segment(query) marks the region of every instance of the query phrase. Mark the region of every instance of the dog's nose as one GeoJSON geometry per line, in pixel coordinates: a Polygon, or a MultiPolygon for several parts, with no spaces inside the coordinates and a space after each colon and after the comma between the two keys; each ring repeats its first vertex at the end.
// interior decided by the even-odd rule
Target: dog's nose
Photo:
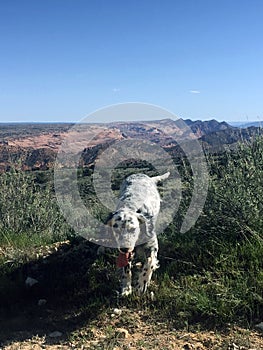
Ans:
{"type": "Polygon", "coordinates": [[[129,248],[120,248],[120,251],[125,254],[126,253],[130,252],[129,251],[129,248]]]}
{"type": "Polygon", "coordinates": [[[124,254],[131,253],[134,251],[134,248],[119,248],[119,251],[124,254]]]}

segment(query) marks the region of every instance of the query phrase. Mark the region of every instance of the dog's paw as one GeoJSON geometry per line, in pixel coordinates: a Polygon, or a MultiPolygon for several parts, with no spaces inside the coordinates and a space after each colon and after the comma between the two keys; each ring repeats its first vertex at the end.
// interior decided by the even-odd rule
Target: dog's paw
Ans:
{"type": "Polygon", "coordinates": [[[122,288],[121,292],[121,296],[124,297],[126,297],[132,294],[132,288],[131,286],[129,287],[122,288]]]}

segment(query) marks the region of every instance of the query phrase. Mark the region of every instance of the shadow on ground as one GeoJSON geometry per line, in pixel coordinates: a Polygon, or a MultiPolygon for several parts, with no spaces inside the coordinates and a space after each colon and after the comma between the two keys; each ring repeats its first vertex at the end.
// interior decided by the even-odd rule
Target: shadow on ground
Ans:
{"type": "Polygon", "coordinates": [[[93,320],[98,318],[107,307],[116,305],[116,295],[117,277],[115,269],[115,256],[111,255],[104,257],[96,255],[98,246],[79,238],[71,242],[63,243],[51,255],[43,256],[24,264],[7,275],[1,277],[3,283],[0,289],[0,299],[1,303],[0,310],[0,345],[24,340],[36,336],[46,336],[46,343],[60,343],[62,338],[67,339],[69,334],[76,329],[86,326],[93,320]],[[29,276],[39,282],[30,287],[24,283],[29,276]],[[56,339],[49,336],[54,332],[61,332],[63,336],[56,339]]]}

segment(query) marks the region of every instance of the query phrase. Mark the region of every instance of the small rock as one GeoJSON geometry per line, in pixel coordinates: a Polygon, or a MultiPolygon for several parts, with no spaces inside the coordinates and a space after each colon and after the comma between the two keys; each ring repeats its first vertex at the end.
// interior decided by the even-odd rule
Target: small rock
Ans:
{"type": "Polygon", "coordinates": [[[115,332],[115,334],[117,337],[126,339],[129,338],[129,333],[126,329],[122,328],[117,328],[115,332]]]}
{"type": "Polygon", "coordinates": [[[25,279],[25,283],[27,287],[31,287],[39,282],[38,281],[38,280],[35,279],[30,277],[27,277],[26,281],[25,279]]]}
{"type": "Polygon", "coordinates": [[[97,255],[104,255],[105,253],[105,247],[103,246],[99,246],[97,250],[97,255]]]}
{"type": "Polygon", "coordinates": [[[38,306],[42,306],[46,304],[47,302],[47,300],[45,299],[39,299],[38,302],[38,306]]]}
{"type": "Polygon", "coordinates": [[[260,323],[256,325],[255,324],[255,328],[256,328],[261,331],[263,332],[263,322],[260,323]]]}
{"type": "Polygon", "coordinates": [[[114,314],[118,316],[121,315],[122,311],[121,309],[115,308],[114,307],[113,314],[114,314]]]}
{"type": "Polygon", "coordinates": [[[238,350],[239,348],[239,346],[234,343],[233,343],[228,346],[228,350],[238,350]]]}
{"type": "Polygon", "coordinates": [[[53,338],[60,337],[63,335],[60,331],[55,331],[51,333],[50,332],[49,337],[53,338]]]}

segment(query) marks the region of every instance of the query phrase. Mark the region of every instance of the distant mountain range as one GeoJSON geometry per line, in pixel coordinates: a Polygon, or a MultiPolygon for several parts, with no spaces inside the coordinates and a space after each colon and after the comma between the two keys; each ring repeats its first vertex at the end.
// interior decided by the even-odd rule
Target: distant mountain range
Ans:
{"type": "Polygon", "coordinates": [[[77,141],[77,146],[83,150],[83,164],[93,164],[98,154],[110,144],[117,140],[132,139],[139,139],[158,144],[162,147],[175,152],[179,149],[177,144],[181,142],[194,140],[198,139],[203,148],[207,152],[221,152],[227,147],[233,147],[240,141],[247,140],[254,136],[262,133],[262,129],[258,124],[245,127],[239,127],[231,125],[225,122],[219,122],[215,120],[205,121],[201,121],[181,120],[164,119],[159,120],[140,122],[115,122],[103,124],[88,124],[80,125],[79,128],[71,128],[75,125],[70,123],[60,124],[56,123],[52,124],[0,124],[0,171],[4,171],[13,163],[19,160],[24,170],[45,170],[53,167],[57,152],[64,138],[69,135],[77,141]],[[85,135],[80,134],[83,128],[86,130],[85,135]]]}
{"type": "Polygon", "coordinates": [[[252,122],[229,122],[229,125],[236,127],[243,128],[247,128],[252,126],[256,127],[260,127],[260,129],[263,125],[263,121],[256,121],[252,122]]]}

